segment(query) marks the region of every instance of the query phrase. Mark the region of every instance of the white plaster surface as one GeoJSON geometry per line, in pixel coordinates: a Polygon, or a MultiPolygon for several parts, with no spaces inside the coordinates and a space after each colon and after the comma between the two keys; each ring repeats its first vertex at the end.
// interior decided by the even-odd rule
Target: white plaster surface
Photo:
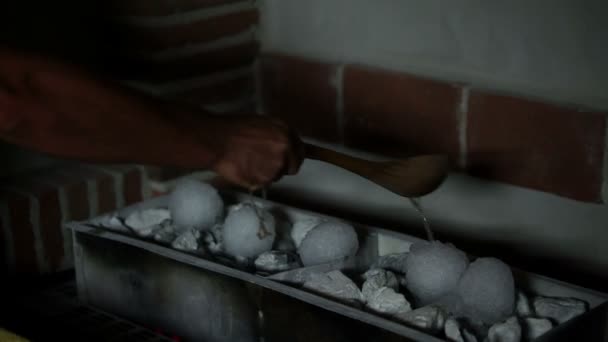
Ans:
{"type": "Polygon", "coordinates": [[[608,56],[608,23],[605,19],[608,2],[601,0],[516,0],[510,1],[484,0],[259,0],[262,15],[260,36],[264,50],[282,52],[325,60],[358,63],[411,72],[436,78],[470,83],[474,86],[550,99],[559,102],[580,104],[608,109],[608,63],[605,62],[608,56]]]}

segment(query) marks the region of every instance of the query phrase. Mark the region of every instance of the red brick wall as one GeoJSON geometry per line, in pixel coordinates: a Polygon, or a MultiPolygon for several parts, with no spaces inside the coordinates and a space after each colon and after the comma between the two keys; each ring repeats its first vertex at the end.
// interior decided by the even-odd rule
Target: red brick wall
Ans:
{"type": "MultiPolygon", "coordinates": [[[[255,98],[254,65],[259,46],[255,34],[259,16],[255,2],[244,0],[128,0],[92,1],[59,0],[47,3],[31,0],[6,3],[0,14],[0,39],[2,43],[39,53],[57,56],[69,62],[81,65],[119,81],[124,81],[163,97],[225,112],[255,112],[255,98]]],[[[87,219],[139,201],[146,190],[140,166],[109,166],[99,167],[71,165],[66,167],[35,171],[2,180],[0,184],[0,269],[28,275],[49,273],[72,267],[71,241],[61,225],[66,221],[87,219]]],[[[168,170],[173,177],[185,170],[168,170]]],[[[167,172],[161,169],[150,170],[160,175],[167,172]]]]}
{"type": "Polygon", "coordinates": [[[254,109],[254,88],[253,65],[259,49],[255,34],[259,16],[257,8],[252,1],[188,0],[167,1],[163,0],[110,1],[115,16],[112,20],[116,31],[122,33],[118,40],[118,47],[124,59],[124,66],[120,77],[137,83],[164,97],[202,106],[234,103],[234,111],[254,109]]]}
{"type": "Polygon", "coordinates": [[[254,88],[252,67],[258,51],[258,44],[255,35],[259,15],[255,2],[244,0],[94,0],[90,1],[62,0],[43,2],[32,0],[24,0],[4,3],[0,15],[0,44],[18,47],[38,53],[52,55],[114,78],[138,82],[169,98],[186,101],[198,105],[236,102],[245,103],[244,98],[249,98],[249,109],[253,108],[254,88]]]}
{"type": "Polygon", "coordinates": [[[304,135],[357,148],[394,156],[404,156],[421,153],[442,153],[448,155],[456,169],[481,177],[548,192],[582,201],[600,202],[603,178],[606,120],[605,113],[580,109],[576,106],[563,106],[472,88],[465,84],[455,84],[422,78],[413,75],[353,65],[337,65],[277,54],[267,53],[261,57],[260,70],[262,90],[262,111],[285,119],[304,135]]]}
{"type": "Polygon", "coordinates": [[[137,166],[108,166],[66,165],[46,170],[38,170],[31,174],[3,179],[0,185],[0,253],[1,270],[26,275],[45,274],[73,267],[70,234],[63,229],[63,223],[75,220],[85,220],[117,209],[121,207],[139,202],[143,199],[145,179],[142,168],[137,166]]]}

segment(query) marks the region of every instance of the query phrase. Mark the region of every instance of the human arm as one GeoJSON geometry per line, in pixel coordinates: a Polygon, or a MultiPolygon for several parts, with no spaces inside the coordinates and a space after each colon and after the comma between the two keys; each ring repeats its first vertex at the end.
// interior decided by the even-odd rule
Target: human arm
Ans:
{"type": "Polygon", "coordinates": [[[212,169],[233,183],[250,188],[266,184],[286,173],[296,173],[302,161],[300,141],[285,124],[277,120],[258,116],[228,117],[216,116],[199,109],[168,102],[136,91],[109,80],[105,80],[74,67],[58,62],[5,49],[0,51],[0,139],[60,157],[99,162],[130,162],[191,168],[212,169]]]}

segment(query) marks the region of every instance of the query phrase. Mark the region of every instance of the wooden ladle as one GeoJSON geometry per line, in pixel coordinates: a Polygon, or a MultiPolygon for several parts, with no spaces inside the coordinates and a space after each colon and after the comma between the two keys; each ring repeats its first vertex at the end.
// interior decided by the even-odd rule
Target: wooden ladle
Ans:
{"type": "Polygon", "coordinates": [[[416,197],[424,195],[436,190],[446,177],[449,168],[447,156],[442,155],[424,155],[398,160],[377,162],[355,157],[311,144],[305,144],[305,154],[307,158],[323,161],[343,168],[359,175],[399,195],[407,197],[416,197]]]}

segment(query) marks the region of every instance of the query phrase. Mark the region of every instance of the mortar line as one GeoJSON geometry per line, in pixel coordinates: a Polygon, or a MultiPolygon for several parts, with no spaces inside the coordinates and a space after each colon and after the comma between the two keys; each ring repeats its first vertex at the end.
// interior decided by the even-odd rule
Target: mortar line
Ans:
{"type": "Polygon", "coordinates": [[[25,191],[23,191],[15,187],[8,187],[13,191],[20,194],[28,199],[30,209],[29,214],[29,220],[32,227],[32,232],[34,240],[34,250],[36,254],[36,259],[39,271],[44,274],[49,272],[50,268],[45,257],[46,255],[41,233],[40,224],[40,207],[39,200],[34,196],[25,191]]]}
{"type": "Polygon", "coordinates": [[[6,263],[10,271],[14,271],[15,267],[15,260],[14,239],[11,227],[10,216],[7,202],[3,202],[0,208],[0,218],[2,221],[3,232],[5,240],[5,246],[3,246],[5,249],[6,259],[6,263]]]}
{"type": "Polygon", "coordinates": [[[149,182],[150,178],[149,177],[148,170],[144,165],[138,164],[136,166],[139,170],[141,174],[141,195],[143,200],[147,200],[147,199],[151,198],[151,192],[149,186],[149,182]]]}
{"type": "Polygon", "coordinates": [[[335,88],[336,92],[336,120],[338,140],[343,147],[345,144],[345,131],[344,124],[345,126],[344,103],[344,73],[345,65],[341,64],[335,67],[335,73],[331,82],[335,88]]]}
{"type": "Polygon", "coordinates": [[[68,222],[71,218],[71,214],[69,208],[69,202],[66,189],[64,187],[60,187],[58,190],[60,206],[62,217],[61,229],[63,245],[64,254],[63,258],[61,262],[61,269],[68,269],[73,263],[72,247],[71,240],[72,242],[70,231],[65,227],[64,223],[68,222]]]}
{"type": "Polygon", "coordinates": [[[116,209],[122,209],[125,205],[125,198],[123,188],[124,190],[124,175],[122,172],[113,170],[113,169],[101,166],[103,167],[99,167],[100,170],[108,174],[112,177],[114,181],[114,185],[115,199],[116,209]]]}
{"type": "Polygon", "coordinates": [[[608,114],[603,114],[605,115],[604,136],[604,153],[603,157],[602,176],[603,176],[602,183],[601,195],[603,203],[608,203],[608,114]]]}
{"type": "Polygon", "coordinates": [[[42,237],[41,230],[41,222],[40,217],[41,213],[40,208],[40,203],[38,199],[33,196],[29,196],[30,198],[30,219],[32,224],[34,237],[35,240],[34,243],[37,258],[41,273],[47,273],[50,271],[50,267],[46,258],[46,253],[45,248],[42,237]]]}
{"type": "Polygon", "coordinates": [[[150,16],[126,16],[122,17],[122,21],[134,26],[141,28],[164,28],[173,26],[189,24],[193,22],[200,21],[249,10],[258,8],[252,0],[246,0],[239,2],[200,8],[176,13],[168,15],[150,16]]]}
{"type": "Polygon", "coordinates": [[[93,218],[97,216],[99,211],[99,203],[98,198],[97,179],[89,179],[85,182],[87,182],[87,193],[89,204],[89,218],[93,218]]]}
{"type": "Polygon", "coordinates": [[[186,58],[195,56],[199,54],[211,52],[234,47],[244,44],[254,42],[256,41],[256,27],[251,27],[238,33],[229,36],[225,36],[209,42],[192,43],[183,45],[179,47],[172,47],[162,50],[144,55],[140,56],[146,60],[156,62],[171,61],[180,58],[186,58]]]}
{"type": "Polygon", "coordinates": [[[168,95],[185,91],[192,90],[193,88],[209,86],[231,81],[246,77],[252,73],[251,66],[247,66],[226,71],[222,71],[207,75],[195,77],[183,80],[166,82],[166,83],[154,85],[138,81],[123,81],[123,84],[146,92],[158,95],[168,95]]]}
{"type": "Polygon", "coordinates": [[[263,81],[262,66],[262,62],[258,54],[254,63],[254,68],[253,72],[254,78],[254,97],[256,114],[260,115],[264,115],[266,111],[265,110],[265,104],[263,98],[263,81]]]}
{"type": "Polygon", "coordinates": [[[69,185],[57,183],[57,182],[47,179],[43,179],[39,182],[57,189],[58,197],[60,206],[61,220],[61,228],[63,247],[64,254],[60,266],[60,270],[66,270],[73,266],[72,236],[70,230],[65,227],[65,223],[69,222],[72,218],[72,213],[69,206],[70,204],[68,197],[68,193],[66,189],[69,185]]]}
{"type": "Polygon", "coordinates": [[[206,110],[214,113],[223,114],[229,114],[232,112],[238,111],[251,105],[255,105],[255,97],[247,95],[232,100],[210,104],[201,106],[206,110]]]}
{"type": "Polygon", "coordinates": [[[458,158],[459,166],[463,169],[467,167],[468,152],[467,140],[468,126],[469,98],[470,98],[470,86],[462,86],[461,91],[460,102],[458,106],[458,130],[459,152],[459,160],[458,158]]]}

